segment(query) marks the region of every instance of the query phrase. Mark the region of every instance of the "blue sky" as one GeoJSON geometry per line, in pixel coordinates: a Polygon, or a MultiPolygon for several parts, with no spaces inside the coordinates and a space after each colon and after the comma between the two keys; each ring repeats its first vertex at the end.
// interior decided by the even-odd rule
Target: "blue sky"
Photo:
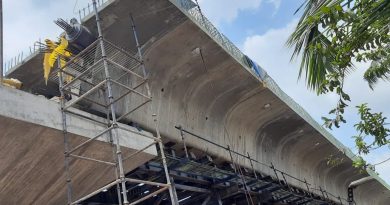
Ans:
{"type": "MultiPolygon", "coordinates": [[[[337,97],[333,95],[318,96],[307,90],[303,80],[297,81],[298,69],[298,62],[289,62],[291,50],[285,47],[285,41],[296,25],[299,15],[293,15],[296,9],[302,4],[303,0],[199,0],[202,10],[209,19],[246,54],[259,63],[278,84],[282,89],[305,109],[322,125],[320,118],[325,115],[337,101],[337,97]]],[[[60,32],[59,28],[51,22],[59,17],[69,19],[77,14],[77,9],[87,5],[89,0],[50,1],[36,0],[4,0],[4,54],[6,60],[16,56],[19,52],[24,51],[24,56],[28,53],[29,47],[39,39],[50,38],[55,39],[60,32]]],[[[352,102],[345,116],[348,122],[342,128],[330,131],[336,138],[355,152],[353,139],[354,131],[353,126],[358,120],[354,106],[363,103],[368,103],[376,111],[382,111],[386,116],[390,116],[390,99],[389,95],[390,83],[381,81],[376,87],[375,92],[371,91],[362,79],[363,71],[369,64],[357,64],[357,71],[347,78],[346,89],[351,94],[352,102]]],[[[390,151],[387,147],[376,151],[366,157],[370,162],[375,163],[390,157],[390,151]]],[[[384,173],[390,173],[390,162],[375,167],[382,177],[390,184],[390,176],[384,173]]]]}

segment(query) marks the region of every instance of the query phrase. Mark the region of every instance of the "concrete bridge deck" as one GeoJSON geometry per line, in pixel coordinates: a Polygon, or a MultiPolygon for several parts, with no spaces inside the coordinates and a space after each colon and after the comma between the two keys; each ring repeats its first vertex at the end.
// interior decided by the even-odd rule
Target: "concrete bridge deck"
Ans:
{"type": "MultiPolygon", "coordinates": [[[[1,204],[66,204],[66,192],[64,162],[63,152],[64,148],[61,113],[57,102],[50,101],[43,97],[34,95],[21,91],[0,86],[0,140],[0,198],[1,204]]],[[[70,166],[71,174],[74,185],[73,195],[76,199],[99,188],[115,179],[114,167],[94,162],[72,159],[70,166]]],[[[88,139],[93,137],[106,128],[104,125],[81,119],[75,116],[68,115],[68,130],[71,134],[69,138],[71,146],[73,147],[88,139]]],[[[76,154],[113,162],[113,152],[105,136],[79,150],[76,154]]],[[[130,132],[120,131],[120,140],[123,152],[127,155],[151,143],[151,139],[130,132]]],[[[153,146],[131,160],[125,161],[125,170],[130,171],[158,155],[153,146]]],[[[139,132],[129,126],[121,125],[133,130],[139,132]]],[[[97,120],[105,120],[89,115],[97,120]]],[[[72,111],[80,113],[83,112],[75,109],[72,111]]]]}
{"type": "MultiPolygon", "coordinates": [[[[114,0],[104,5],[101,10],[105,38],[129,50],[135,50],[128,14],[132,13],[135,18],[140,38],[146,57],[146,65],[149,72],[153,98],[153,108],[161,107],[160,120],[161,132],[166,141],[181,141],[175,126],[180,125],[186,129],[207,137],[211,141],[223,145],[229,145],[232,149],[241,153],[248,153],[257,160],[270,164],[300,179],[305,179],[312,184],[312,191],[319,193],[318,186],[345,199],[349,183],[353,181],[369,175],[376,179],[355,189],[355,199],[358,204],[388,204],[390,200],[390,187],[371,170],[365,175],[352,167],[353,153],[319,125],[298,105],[284,93],[278,87],[265,71],[260,69],[260,76],[242,60],[244,55],[238,50],[198,13],[193,4],[188,0],[152,0],[148,1],[136,0],[132,1],[114,0]],[[344,159],[341,164],[334,166],[327,165],[327,158],[332,154],[344,159]],[[204,62],[199,54],[199,49],[202,53],[204,62]]],[[[41,70],[41,64],[34,60],[41,57],[35,53],[27,62],[10,71],[9,77],[30,78],[22,70],[41,70]]],[[[146,117],[157,111],[144,108],[127,119],[137,123],[148,130],[153,130],[153,121],[146,117]]],[[[230,159],[225,150],[216,148],[188,137],[188,145],[207,151],[221,158],[230,159]]],[[[83,21],[94,32],[96,28],[93,15],[89,14],[83,21]]],[[[25,89],[44,90],[40,83],[32,82],[25,85],[25,89]]],[[[304,184],[292,180],[287,182],[304,188],[304,184]]],[[[271,175],[270,171],[258,166],[258,170],[271,175]]],[[[249,166],[248,162],[240,160],[241,165],[249,166]]],[[[118,112],[126,112],[124,105],[118,112]]],[[[48,89],[41,94],[51,93],[48,89]]],[[[333,197],[334,202],[339,199],[333,197]]]]}

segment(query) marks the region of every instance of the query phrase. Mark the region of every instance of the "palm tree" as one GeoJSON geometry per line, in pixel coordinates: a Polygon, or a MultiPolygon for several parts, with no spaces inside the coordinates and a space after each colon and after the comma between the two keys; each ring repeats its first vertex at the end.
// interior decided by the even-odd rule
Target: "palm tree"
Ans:
{"type": "Polygon", "coordinates": [[[376,83],[378,79],[388,79],[390,73],[389,50],[390,0],[307,0],[298,8],[297,12],[303,10],[302,15],[295,30],[288,39],[287,44],[289,47],[293,47],[292,59],[297,58],[301,58],[299,77],[305,75],[308,88],[315,90],[320,93],[323,85],[327,83],[327,74],[338,73],[342,81],[344,76],[353,70],[353,61],[374,61],[371,67],[366,70],[364,77],[371,87],[376,83]],[[371,55],[365,55],[370,53],[374,53],[371,55]]]}
{"type": "MultiPolygon", "coordinates": [[[[301,58],[299,77],[305,76],[308,88],[315,91],[319,94],[330,92],[336,92],[340,97],[336,107],[328,113],[334,115],[334,119],[323,118],[326,127],[330,128],[334,125],[338,128],[340,122],[346,122],[343,118],[344,109],[347,105],[346,101],[350,101],[348,94],[343,91],[344,77],[355,70],[353,62],[371,62],[369,68],[365,70],[364,79],[373,90],[375,84],[379,79],[390,80],[390,0],[307,0],[297,9],[303,12],[294,32],[290,35],[286,46],[293,47],[293,53],[291,59],[301,58]]],[[[368,154],[372,150],[390,143],[390,132],[386,118],[380,113],[372,113],[366,104],[358,106],[358,113],[361,119],[355,126],[357,133],[354,137],[359,154],[368,154]],[[369,144],[364,140],[368,136],[374,139],[369,144]]],[[[360,167],[366,167],[365,161],[360,156],[353,166],[360,167]]]]}

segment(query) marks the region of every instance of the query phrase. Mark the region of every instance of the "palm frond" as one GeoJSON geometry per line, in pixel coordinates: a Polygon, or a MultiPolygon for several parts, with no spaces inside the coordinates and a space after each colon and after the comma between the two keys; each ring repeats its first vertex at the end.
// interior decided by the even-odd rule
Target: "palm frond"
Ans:
{"type": "Polygon", "coordinates": [[[373,89],[375,84],[381,79],[384,80],[390,80],[390,57],[388,54],[387,58],[381,60],[381,62],[373,62],[370,67],[366,70],[364,74],[364,78],[368,83],[370,88],[373,89]]]}
{"type": "MultiPolygon", "coordinates": [[[[342,1],[340,0],[307,0],[304,5],[304,10],[302,16],[299,21],[294,32],[290,36],[286,43],[289,48],[294,47],[291,59],[292,60],[301,56],[301,61],[299,73],[299,78],[301,78],[304,72],[308,88],[319,91],[320,86],[325,79],[327,73],[334,71],[334,69],[331,63],[333,59],[318,52],[310,48],[310,45],[315,45],[320,44],[324,50],[325,49],[331,52],[332,48],[329,47],[330,43],[329,39],[326,37],[319,30],[319,25],[308,21],[309,17],[317,14],[323,6],[328,6],[342,1]]],[[[303,8],[303,5],[299,8],[299,9],[303,8]]]]}

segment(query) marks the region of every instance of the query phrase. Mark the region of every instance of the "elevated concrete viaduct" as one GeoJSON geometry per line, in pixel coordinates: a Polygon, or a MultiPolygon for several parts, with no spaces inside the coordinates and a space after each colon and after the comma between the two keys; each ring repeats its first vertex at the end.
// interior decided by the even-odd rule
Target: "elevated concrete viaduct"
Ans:
{"type": "MultiPolygon", "coordinates": [[[[43,97],[0,86],[0,94],[2,98],[0,102],[0,142],[2,146],[0,153],[1,158],[0,165],[0,194],[1,204],[66,204],[66,191],[63,152],[64,148],[60,107],[57,102],[50,101],[43,97]]],[[[112,166],[81,160],[72,160],[71,165],[71,177],[78,182],[74,187],[75,198],[79,198],[110,182],[115,178],[112,166]]],[[[70,144],[75,146],[96,135],[106,127],[101,124],[75,117],[69,117],[68,132],[72,134],[70,144]]],[[[101,160],[112,161],[113,154],[110,145],[105,138],[101,137],[96,141],[88,145],[88,149],[84,148],[79,150],[76,154],[81,156],[94,157],[101,160]]],[[[134,133],[123,131],[121,141],[125,153],[129,154],[141,148],[152,140],[141,136],[139,131],[128,126],[129,129],[133,129],[134,133]]],[[[149,148],[133,159],[125,163],[125,170],[130,171],[143,164],[157,155],[155,148],[149,148]]],[[[91,115],[89,116],[104,123],[104,119],[91,115]]],[[[84,113],[79,110],[72,110],[78,113],[84,113]]],[[[141,134],[149,134],[145,132],[141,134]]]]}
{"type": "MultiPolygon", "coordinates": [[[[375,179],[354,188],[354,198],[357,204],[367,205],[372,204],[385,205],[390,203],[390,187],[371,170],[364,174],[352,167],[352,162],[355,158],[354,154],[313,120],[305,111],[282,91],[264,70],[251,63],[231,42],[214,28],[190,0],[134,0],[130,1],[120,0],[109,0],[100,8],[105,38],[127,50],[136,51],[129,16],[130,12],[135,19],[147,69],[153,97],[153,109],[145,106],[122,122],[137,124],[151,133],[154,129],[151,114],[158,112],[160,120],[160,130],[165,143],[182,143],[182,137],[176,126],[222,146],[227,146],[233,151],[247,155],[258,161],[276,168],[290,175],[283,181],[292,186],[307,190],[321,196],[324,189],[331,194],[327,196],[332,203],[347,204],[347,190],[349,183],[371,175],[375,179]],[[327,160],[330,155],[336,156],[343,159],[340,164],[333,166],[327,165],[327,160]],[[309,188],[302,180],[311,184],[309,188]]],[[[58,95],[57,86],[54,82],[47,87],[38,76],[42,76],[41,65],[42,54],[36,53],[8,73],[9,77],[17,78],[23,82],[25,90],[51,97],[58,95]],[[31,81],[32,76],[38,80],[31,81]]],[[[203,151],[221,161],[232,161],[229,152],[222,148],[199,139],[187,133],[184,140],[188,147],[203,151]]],[[[274,170],[269,167],[256,163],[253,168],[261,173],[275,177],[274,170]]],[[[59,160],[61,155],[60,141],[54,140],[57,146],[43,151],[57,156],[52,160],[59,160]]],[[[83,18],[83,23],[96,33],[95,21],[92,13],[83,18]]],[[[38,126],[42,133],[47,130],[54,134],[56,128],[46,124],[32,125],[36,119],[30,119],[29,126],[38,126]]],[[[0,125],[7,130],[20,125],[22,119],[8,120],[1,118],[8,123],[0,125]]],[[[250,161],[245,158],[235,156],[233,161],[247,168],[251,168],[250,161]]],[[[133,103],[130,96],[123,105],[117,108],[118,113],[128,112],[126,105],[133,103]]],[[[133,166],[138,165],[149,160],[156,153],[152,151],[133,166]]],[[[41,170],[46,174],[62,173],[58,164],[55,170],[41,170]]],[[[54,102],[32,96],[45,104],[55,107],[54,102]]],[[[20,189],[20,185],[15,183],[6,185],[15,190],[20,189]]],[[[31,104],[37,104],[33,99],[20,106],[27,107],[31,104]]],[[[87,110],[101,111],[98,107],[90,106],[87,110]]],[[[3,162],[16,162],[21,159],[10,159],[3,162]]],[[[130,148],[135,144],[130,143],[122,146],[130,148]]],[[[2,175],[9,173],[9,169],[3,169],[2,175]]],[[[10,106],[2,102],[1,108],[10,106]]],[[[1,141],[9,139],[3,134],[1,141]]],[[[24,134],[22,139],[31,137],[24,134]]],[[[84,133],[74,133],[85,137],[84,133]]],[[[16,172],[24,172],[15,167],[16,172]]],[[[20,91],[5,91],[15,93],[20,91]]],[[[54,114],[45,112],[49,116],[54,114]]]]}

